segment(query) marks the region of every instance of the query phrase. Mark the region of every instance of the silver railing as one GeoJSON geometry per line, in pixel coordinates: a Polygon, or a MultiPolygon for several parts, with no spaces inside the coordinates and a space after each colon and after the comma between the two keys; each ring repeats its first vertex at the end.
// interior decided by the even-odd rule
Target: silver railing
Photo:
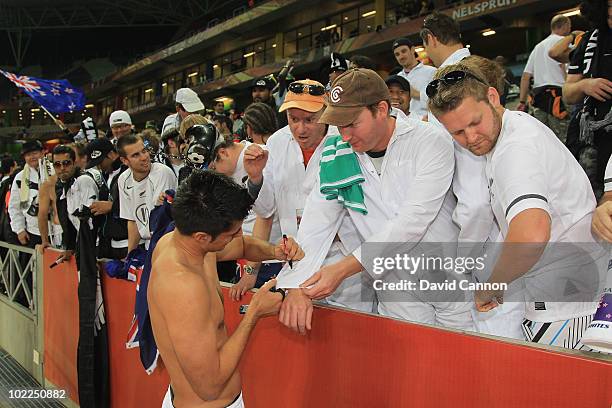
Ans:
{"type": "Polygon", "coordinates": [[[38,257],[35,249],[15,245],[0,241],[0,298],[14,306],[26,308],[35,317],[38,309],[37,298],[37,281],[38,257]]]}

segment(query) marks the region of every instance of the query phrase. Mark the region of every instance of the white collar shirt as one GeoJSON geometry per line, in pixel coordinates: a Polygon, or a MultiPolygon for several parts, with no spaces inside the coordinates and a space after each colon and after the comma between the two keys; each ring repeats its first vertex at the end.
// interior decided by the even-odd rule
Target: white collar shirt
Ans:
{"type": "MultiPolygon", "coordinates": [[[[576,160],[548,127],[526,113],[506,110],[502,118],[502,127],[496,145],[486,156],[486,173],[490,190],[492,207],[503,237],[507,236],[511,221],[523,211],[536,208],[547,212],[551,221],[549,247],[536,266],[523,277],[527,298],[526,318],[533,321],[546,322],[563,320],[586,315],[594,311],[594,303],[574,300],[563,301],[568,295],[565,286],[560,288],[560,284],[576,278],[579,286],[587,282],[581,282],[587,268],[560,268],[558,262],[565,261],[558,257],[572,244],[583,245],[591,261],[604,263],[598,267],[605,273],[608,256],[595,241],[591,232],[591,219],[596,203],[588,178],[576,160]],[[554,274],[550,272],[549,265],[555,265],[554,274]],[[564,276],[569,272],[572,276],[564,276]]],[[[584,291],[579,299],[584,300],[584,291]]]]}

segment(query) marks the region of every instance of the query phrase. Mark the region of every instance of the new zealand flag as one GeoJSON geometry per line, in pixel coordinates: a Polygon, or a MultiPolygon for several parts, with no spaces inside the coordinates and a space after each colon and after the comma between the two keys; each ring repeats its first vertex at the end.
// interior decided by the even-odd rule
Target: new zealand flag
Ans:
{"type": "Polygon", "coordinates": [[[83,91],[71,85],[69,81],[65,80],[46,80],[33,77],[21,76],[0,70],[0,73],[12,82],[40,105],[52,113],[62,113],[83,110],[86,100],[83,91]]]}

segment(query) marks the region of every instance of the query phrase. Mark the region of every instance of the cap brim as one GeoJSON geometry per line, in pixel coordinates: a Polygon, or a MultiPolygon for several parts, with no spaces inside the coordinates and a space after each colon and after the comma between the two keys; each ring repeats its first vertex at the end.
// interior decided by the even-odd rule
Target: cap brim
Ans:
{"type": "Polygon", "coordinates": [[[279,112],[282,112],[286,110],[291,108],[295,108],[307,111],[312,113],[320,111],[323,107],[324,103],[320,102],[304,101],[288,101],[283,103],[279,109],[279,112]]]}
{"type": "Polygon", "coordinates": [[[190,103],[183,103],[182,105],[185,110],[186,111],[190,113],[196,112],[199,111],[206,109],[205,108],[204,104],[200,101],[196,102],[190,103]]]}
{"type": "Polygon", "coordinates": [[[317,122],[334,126],[347,126],[354,122],[361,112],[365,108],[361,106],[353,107],[349,107],[327,106],[327,107],[317,122]]]}

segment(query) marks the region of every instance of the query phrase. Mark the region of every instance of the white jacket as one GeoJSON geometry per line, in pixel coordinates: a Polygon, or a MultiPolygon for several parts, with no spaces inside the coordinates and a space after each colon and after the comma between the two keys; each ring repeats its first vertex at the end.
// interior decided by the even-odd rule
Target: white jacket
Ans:
{"type": "MultiPolygon", "coordinates": [[[[302,152],[298,143],[292,136],[289,126],[285,126],[273,134],[266,143],[266,148],[269,152],[268,161],[263,172],[263,183],[254,207],[256,213],[265,218],[271,217],[276,210],[279,218],[282,234],[295,237],[298,229],[297,217],[301,215],[306,200],[318,177],[320,159],[325,138],[320,143],[305,169],[302,152]]],[[[331,134],[335,135],[339,134],[336,127],[330,126],[326,136],[331,134]]]]}
{"type": "MultiPolygon", "coordinates": [[[[319,178],[308,198],[297,238],[305,253],[305,258],[291,269],[285,266],[278,276],[278,287],[297,287],[319,269],[336,234],[347,249],[366,267],[362,252],[363,244],[384,243],[416,243],[423,240],[431,242],[456,242],[458,230],[452,221],[452,213],[455,203],[450,190],[454,169],[453,143],[440,129],[427,123],[409,119],[400,111],[393,109],[393,116],[397,117],[395,130],[388,146],[379,176],[370,158],[364,153],[356,153],[365,181],[362,185],[368,215],[347,209],[336,200],[328,200],[320,193],[319,178]],[[354,231],[347,231],[347,219],[351,221],[354,231]]],[[[379,245],[380,250],[386,253],[390,248],[385,245],[379,245]]],[[[376,246],[368,246],[368,257],[373,256],[372,249],[376,246]]]]}
{"type": "Polygon", "coordinates": [[[11,189],[11,194],[9,202],[8,210],[10,217],[12,231],[17,234],[25,230],[31,234],[40,235],[38,224],[37,212],[38,206],[39,174],[37,169],[30,168],[29,180],[30,184],[29,201],[22,206],[20,202],[20,189],[24,170],[20,171],[15,177],[11,189]],[[28,214],[28,210],[36,206],[36,214],[32,215],[28,214]]]}

